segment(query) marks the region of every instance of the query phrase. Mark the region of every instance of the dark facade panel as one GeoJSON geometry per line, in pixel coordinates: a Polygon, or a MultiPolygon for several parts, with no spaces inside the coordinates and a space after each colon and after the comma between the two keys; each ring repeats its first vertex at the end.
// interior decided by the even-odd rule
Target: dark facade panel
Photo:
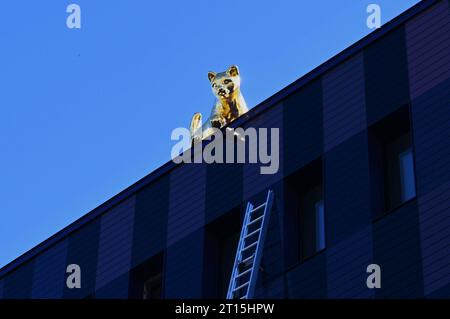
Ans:
{"type": "Polygon", "coordinates": [[[450,285],[443,286],[445,287],[440,288],[427,296],[427,298],[432,299],[430,298],[443,299],[448,299],[448,298],[450,295],[450,285]]]}
{"type": "Polygon", "coordinates": [[[136,195],[135,212],[133,238],[132,261],[132,267],[136,266],[165,249],[166,245],[168,212],[169,206],[170,182],[170,175],[165,175],[140,191],[136,195]]]}
{"type": "Polygon", "coordinates": [[[320,156],[323,151],[323,122],[322,99],[322,80],[316,80],[286,98],[283,103],[283,128],[284,170],[284,174],[288,175],[320,156]]]}
{"type": "Polygon", "coordinates": [[[286,280],[284,275],[279,276],[275,278],[266,279],[264,273],[260,276],[262,277],[259,281],[256,288],[255,295],[255,299],[284,299],[286,295],[286,280]]]}
{"type": "Polygon", "coordinates": [[[374,223],[373,230],[374,262],[381,267],[382,279],[382,288],[376,290],[376,298],[419,298],[424,296],[423,285],[421,248],[418,210],[415,198],[389,214],[383,218],[374,223]]]}
{"type": "Polygon", "coordinates": [[[421,229],[422,247],[425,293],[428,294],[450,283],[450,278],[448,271],[450,264],[450,256],[448,245],[450,237],[450,124],[449,102],[450,98],[450,78],[420,96],[412,102],[412,119],[414,130],[416,156],[415,161],[417,180],[417,189],[421,229]]]}
{"type": "Polygon", "coordinates": [[[126,273],[122,275],[109,282],[95,292],[95,299],[127,299],[129,295],[128,296],[129,280],[129,275],[130,274],[126,273]]]}
{"type": "Polygon", "coordinates": [[[448,79],[412,102],[412,123],[414,130],[414,140],[416,153],[415,164],[416,162],[417,185],[419,194],[426,194],[431,191],[450,180],[450,115],[448,103],[450,96],[450,79],[448,79]]]}
{"type": "Polygon", "coordinates": [[[450,182],[446,183],[425,195],[419,197],[419,207],[421,227],[423,273],[425,294],[429,295],[446,286],[450,285],[449,271],[450,267],[450,206],[450,182]]]}
{"type": "Polygon", "coordinates": [[[366,288],[366,269],[368,265],[373,263],[372,232],[372,216],[370,206],[369,167],[367,133],[365,130],[345,141],[325,154],[325,211],[326,221],[328,296],[334,298],[371,298],[374,292],[366,288]]]}
{"type": "Polygon", "coordinates": [[[286,298],[301,299],[308,299],[327,298],[327,287],[326,258],[326,254],[322,252],[291,270],[287,272],[287,282],[288,292],[286,298]]]}
{"type": "Polygon", "coordinates": [[[339,145],[325,155],[325,192],[327,236],[327,242],[330,246],[341,241],[364,228],[372,222],[372,215],[370,207],[369,160],[368,155],[368,149],[367,132],[363,131],[339,145]]]}
{"type": "Polygon", "coordinates": [[[225,164],[214,163],[207,165],[206,188],[205,223],[208,223],[229,211],[242,204],[243,172],[243,164],[225,164]]]}
{"type": "Polygon", "coordinates": [[[2,280],[0,280],[0,299],[3,298],[3,291],[4,281],[2,280]]]}
{"type": "Polygon", "coordinates": [[[203,253],[204,229],[200,229],[189,235],[182,240],[167,248],[164,278],[164,290],[166,298],[202,298],[203,253]]]}
{"type": "Polygon", "coordinates": [[[194,164],[183,164],[171,172],[170,183],[170,199],[168,220],[167,241],[167,245],[169,246],[186,236],[204,226],[205,222],[206,181],[206,164],[194,164]]]}
{"type": "Polygon", "coordinates": [[[82,298],[86,298],[95,292],[96,271],[97,267],[98,250],[100,227],[100,220],[96,219],[71,235],[68,239],[67,265],[72,264],[80,265],[81,273],[81,289],[69,289],[65,284],[63,298],[74,298],[78,299],[82,298]]]}
{"type": "Polygon", "coordinates": [[[366,129],[365,92],[364,67],[364,59],[362,54],[359,54],[329,72],[323,77],[323,101],[324,133],[324,143],[325,151],[329,150],[356,134],[366,129]]]}
{"type": "Polygon", "coordinates": [[[437,4],[406,23],[406,39],[408,58],[411,97],[414,99],[445,80],[450,78],[450,6],[448,1],[439,1],[437,4]]]}
{"type": "Polygon", "coordinates": [[[329,298],[374,298],[375,294],[374,289],[368,289],[366,283],[368,275],[366,271],[368,266],[374,263],[373,253],[372,224],[362,228],[350,236],[336,243],[332,244],[328,247],[326,252],[327,256],[327,286],[329,298]]]}
{"type": "Polygon", "coordinates": [[[280,104],[256,117],[245,124],[243,128],[253,127],[257,129],[263,128],[267,128],[268,132],[268,151],[270,155],[272,147],[272,140],[270,132],[271,128],[278,128],[279,135],[279,139],[278,141],[279,145],[278,149],[279,153],[278,158],[278,171],[274,174],[261,174],[261,166],[268,166],[268,164],[254,163],[249,163],[247,160],[243,167],[243,196],[245,200],[256,194],[266,189],[267,185],[271,185],[282,179],[284,174],[283,165],[284,158],[283,137],[283,103],[280,104]]]}
{"type": "Polygon", "coordinates": [[[29,262],[22,265],[11,273],[4,279],[3,284],[3,299],[26,299],[31,298],[32,292],[32,284],[34,268],[34,260],[29,262]]]}
{"type": "Polygon", "coordinates": [[[100,224],[100,233],[98,259],[96,278],[96,291],[121,275],[129,272],[131,263],[131,255],[133,239],[133,228],[135,201],[135,197],[133,196],[121,203],[102,216],[100,224]]]}
{"type": "Polygon", "coordinates": [[[368,125],[372,124],[409,102],[409,92],[408,69],[406,50],[404,26],[402,26],[389,33],[369,46],[364,51],[364,60],[366,95],[366,110],[368,125]]]}
{"type": "Polygon", "coordinates": [[[62,297],[66,281],[67,253],[68,241],[67,239],[50,248],[35,259],[32,290],[32,298],[37,299],[58,299],[62,297]]]}

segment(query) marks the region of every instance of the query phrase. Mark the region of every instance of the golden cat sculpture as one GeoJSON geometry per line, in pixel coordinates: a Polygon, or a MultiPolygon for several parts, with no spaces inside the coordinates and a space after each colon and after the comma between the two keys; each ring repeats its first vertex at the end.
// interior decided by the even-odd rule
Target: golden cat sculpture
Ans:
{"type": "Polygon", "coordinates": [[[240,91],[240,83],[241,81],[238,68],[237,66],[231,66],[227,71],[218,73],[212,72],[208,72],[208,78],[210,82],[212,90],[217,99],[213,108],[210,116],[202,126],[202,113],[195,113],[191,121],[190,127],[191,141],[195,142],[203,139],[209,136],[213,133],[213,128],[220,128],[230,123],[237,118],[248,111],[246,103],[240,91]]]}

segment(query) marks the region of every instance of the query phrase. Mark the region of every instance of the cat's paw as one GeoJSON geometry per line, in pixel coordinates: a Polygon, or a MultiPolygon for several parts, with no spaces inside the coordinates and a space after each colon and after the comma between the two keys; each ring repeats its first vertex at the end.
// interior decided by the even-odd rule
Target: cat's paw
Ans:
{"type": "Polygon", "coordinates": [[[219,129],[223,126],[225,125],[225,121],[221,119],[212,119],[211,121],[211,125],[213,128],[217,128],[219,129]]]}

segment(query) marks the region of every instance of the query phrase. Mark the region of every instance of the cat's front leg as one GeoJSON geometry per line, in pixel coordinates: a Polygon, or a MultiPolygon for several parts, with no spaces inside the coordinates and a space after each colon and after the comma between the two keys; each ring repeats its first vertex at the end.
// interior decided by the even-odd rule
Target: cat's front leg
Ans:
{"type": "Polygon", "coordinates": [[[202,123],[202,114],[200,113],[195,113],[192,118],[190,125],[190,130],[191,140],[199,139],[201,140],[202,133],[201,129],[202,123]]]}

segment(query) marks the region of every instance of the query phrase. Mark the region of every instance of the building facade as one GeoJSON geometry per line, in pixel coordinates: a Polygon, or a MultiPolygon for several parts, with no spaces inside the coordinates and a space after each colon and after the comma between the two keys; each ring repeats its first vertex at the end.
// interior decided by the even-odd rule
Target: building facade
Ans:
{"type": "Polygon", "coordinates": [[[275,195],[255,298],[450,298],[450,0],[423,1],[271,97],[234,122],[232,126],[280,129],[280,170],[274,175],[260,175],[260,164],[176,164],[169,162],[9,264],[0,270],[0,298],[225,298],[246,202],[263,202],[269,188],[275,195]],[[79,265],[81,270],[81,289],[68,289],[66,268],[71,264],[79,265]],[[379,265],[381,270],[381,288],[367,288],[367,267],[372,264],[379,265]],[[317,203],[323,203],[323,218],[317,218],[317,203]]]}

